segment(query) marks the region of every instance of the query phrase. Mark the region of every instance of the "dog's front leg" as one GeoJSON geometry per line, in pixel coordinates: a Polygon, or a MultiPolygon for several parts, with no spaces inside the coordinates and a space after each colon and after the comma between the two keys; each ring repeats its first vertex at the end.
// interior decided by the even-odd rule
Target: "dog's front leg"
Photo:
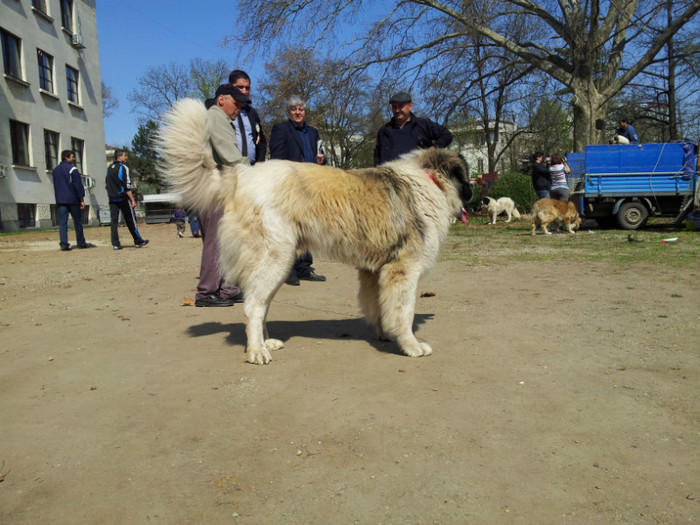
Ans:
{"type": "Polygon", "coordinates": [[[397,261],[393,263],[386,264],[380,271],[379,282],[379,302],[381,313],[380,318],[381,326],[388,336],[395,337],[399,347],[404,354],[410,357],[420,357],[432,354],[432,348],[427,343],[418,341],[413,332],[412,327],[415,309],[416,294],[419,275],[413,273],[408,266],[397,261]]]}
{"type": "Polygon", "coordinates": [[[244,310],[246,318],[246,335],[247,339],[246,350],[247,355],[246,359],[249,363],[256,364],[268,364],[272,359],[271,355],[264,340],[266,329],[265,323],[266,309],[264,305],[250,301],[251,297],[247,296],[244,305],[244,310]]]}

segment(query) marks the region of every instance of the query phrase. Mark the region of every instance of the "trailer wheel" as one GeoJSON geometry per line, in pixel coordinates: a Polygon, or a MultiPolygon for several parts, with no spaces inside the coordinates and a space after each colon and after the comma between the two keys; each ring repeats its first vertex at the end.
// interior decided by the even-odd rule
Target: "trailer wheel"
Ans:
{"type": "Polygon", "coordinates": [[[649,213],[646,207],[641,202],[635,201],[631,201],[621,205],[616,216],[618,224],[622,229],[629,230],[635,230],[641,227],[646,223],[649,213]]]}

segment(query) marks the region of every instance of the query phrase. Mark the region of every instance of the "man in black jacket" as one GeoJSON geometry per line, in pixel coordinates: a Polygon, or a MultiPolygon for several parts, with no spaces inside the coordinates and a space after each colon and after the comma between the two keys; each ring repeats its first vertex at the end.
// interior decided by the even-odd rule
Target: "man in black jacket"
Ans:
{"type": "Polygon", "coordinates": [[[374,152],[374,166],[396,159],[402,155],[415,149],[444,148],[452,142],[452,135],[448,129],[428,119],[416,117],[412,112],[413,106],[411,95],[402,91],[392,96],[389,102],[394,116],[391,120],[380,128],[377,134],[377,142],[374,152]]]}
{"type": "Polygon", "coordinates": [[[241,70],[234,70],[229,75],[229,84],[239,89],[248,99],[241,110],[236,120],[233,124],[238,140],[238,144],[242,154],[250,160],[251,165],[260,162],[264,162],[267,148],[267,142],[263,132],[262,125],[258,113],[251,105],[250,97],[251,83],[249,75],[245,72],[241,70]],[[241,139],[245,136],[245,140],[241,139]]]}
{"type": "Polygon", "coordinates": [[[133,209],[137,206],[131,190],[131,182],[129,170],[125,163],[128,158],[126,151],[117,148],[114,154],[114,162],[107,168],[106,186],[109,202],[111,221],[111,240],[114,250],[121,250],[122,248],[119,238],[118,229],[120,211],[133,238],[135,248],[141,248],[150,242],[142,237],[138,230],[136,218],[133,209]]]}

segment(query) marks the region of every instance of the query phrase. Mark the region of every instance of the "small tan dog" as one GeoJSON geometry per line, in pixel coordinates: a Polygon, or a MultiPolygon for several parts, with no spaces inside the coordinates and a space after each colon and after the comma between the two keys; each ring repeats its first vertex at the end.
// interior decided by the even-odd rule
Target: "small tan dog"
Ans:
{"type": "Polygon", "coordinates": [[[536,230],[539,226],[545,234],[551,235],[550,231],[546,227],[553,222],[559,222],[563,221],[568,232],[573,234],[580,227],[581,219],[573,202],[569,201],[562,201],[554,199],[545,198],[537,201],[532,207],[533,221],[531,234],[536,236],[536,230]]]}
{"type": "Polygon", "coordinates": [[[508,197],[502,197],[498,199],[493,199],[485,196],[484,201],[486,205],[486,209],[491,218],[490,224],[495,224],[497,216],[502,213],[505,213],[507,217],[505,222],[511,222],[511,216],[520,219],[520,214],[517,209],[513,200],[508,197]]]}

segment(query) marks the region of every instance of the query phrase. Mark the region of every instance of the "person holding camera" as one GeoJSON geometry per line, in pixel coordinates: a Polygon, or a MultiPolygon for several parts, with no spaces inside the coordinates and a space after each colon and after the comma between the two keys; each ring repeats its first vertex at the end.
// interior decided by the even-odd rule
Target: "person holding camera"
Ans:
{"type": "Polygon", "coordinates": [[[540,152],[535,152],[533,156],[532,179],[533,188],[538,198],[539,199],[546,198],[550,198],[551,178],[548,166],[544,158],[544,154],[540,152]]]}
{"type": "Polygon", "coordinates": [[[555,154],[551,156],[549,168],[549,172],[551,179],[551,188],[550,192],[551,198],[563,201],[569,201],[569,188],[567,178],[567,176],[571,171],[568,165],[565,157],[559,154],[555,154]]]}

